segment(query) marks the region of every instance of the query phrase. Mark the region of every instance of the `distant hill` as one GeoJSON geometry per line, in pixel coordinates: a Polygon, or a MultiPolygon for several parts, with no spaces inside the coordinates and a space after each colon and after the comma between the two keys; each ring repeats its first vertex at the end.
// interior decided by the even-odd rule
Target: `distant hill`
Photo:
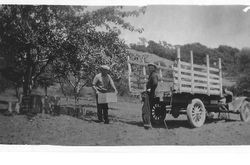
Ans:
{"type": "Polygon", "coordinates": [[[160,63],[162,67],[163,65],[164,67],[164,63],[166,67],[167,66],[174,64],[172,63],[174,62],[165,58],[163,58],[151,53],[138,51],[133,49],[128,49],[129,52],[133,54],[136,54],[140,56],[146,57],[145,61],[148,62],[146,63],[152,62],[156,64],[160,63]]]}

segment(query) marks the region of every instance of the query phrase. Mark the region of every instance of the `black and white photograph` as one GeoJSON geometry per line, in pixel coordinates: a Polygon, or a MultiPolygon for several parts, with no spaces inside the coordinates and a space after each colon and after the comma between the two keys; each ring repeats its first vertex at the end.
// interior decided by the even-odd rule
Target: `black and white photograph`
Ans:
{"type": "Polygon", "coordinates": [[[250,145],[250,8],[246,5],[186,5],[163,4],[137,5],[100,5],[12,4],[0,3],[0,145],[41,145],[64,146],[223,146],[250,145]]]}

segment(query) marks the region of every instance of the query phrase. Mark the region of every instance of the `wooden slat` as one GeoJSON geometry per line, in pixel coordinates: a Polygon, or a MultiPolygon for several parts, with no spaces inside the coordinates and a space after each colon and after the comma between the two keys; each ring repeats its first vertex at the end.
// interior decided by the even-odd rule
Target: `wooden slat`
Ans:
{"type": "Polygon", "coordinates": [[[190,74],[191,76],[191,70],[186,69],[182,68],[181,67],[179,71],[178,68],[174,67],[174,71],[178,73],[180,71],[181,72],[185,72],[190,74]]]}
{"type": "Polygon", "coordinates": [[[209,76],[210,72],[209,70],[210,68],[210,64],[209,55],[206,55],[207,69],[207,94],[210,95],[210,82],[209,84],[210,80],[209,76]]]}
{"type": "Polygon", "coordinates": [[[220,81],[219,80],[211,79],[210,80],[210,84],[213,83],[218,83],[219,85],[220,81]]]}
{"type": "Polygon", "coordinates": [[[177,65],[178,71],[177,69],[178,75],[178,82],[179,86],[178,87],[180,91],[181,85],[181,62],[180,57],[181,59],[180,54],[180,47],[178,47],[177,50],[177,65]]]}
{"type": "Polygon", "coordinates": [[[200,86],[205,87],[207,87],[207,84],[205,83],[200,83],[194,82],[194,87],[200,86]]]}
{"type": "Polygon", "coordinates": [[[223,96],[222,87],[222,71],[221,58],[219,58],[219,71],[220,69],[219,75],[220,79],[219,77],[220,83],[220,92],[221,98],[223,96]]]}
{"type": "Polygon", "coordinates": [[[220,93],[220,91],[216,91],[212,90],[210,91],[210,95],[219,95],[220,93]]]}
{"type": "Polygon", "coordinates": [[[207,67],[204,65],[205,66],[194,64],[193,63],[194,69],[195,71],[196,68],[201,69],[206,71],[207,67]]]}
{"type": "Polygon", "coordinates": [[[180,87],[180,92],[191,92],[191,86],[190,88],[186,87],[180,87]]]}
{"type": "Polygon", "coordinates": [[[209,76],[210,74],[210,78],[215,78],[219,79],[221,77],[218,75],[210,73],[209,76]]]}
{"type": "Polygon", "coordinates": [[[199,75],[206,77],[207,75],[208,74],[203,72],[197,71],[193,71],[194,75],[195,74],[194,76],[198,77],[195,75],[199,75]]]}
{"type": "Polygon", "coordinates": [[[210,88],[215,88],[219,90],[220,90],[220,85],[210,85],[210,88]]]}
{"type": "Polygon", "coordinates": [[[207,82],[201,81],[195,81],[194,84],[203,84],[207,85],[207,82]]]}
{"type": "MultiPolygon", "coordinates": [[[[207,79],[205,78],[201,78],[197,77],[199,78],[195,77],[194,78],[194,83],[202,83],[206,84],[207,83],[207,79]],[[202,81],[204,82],[201,82],[200,81],[202,81]],[[198,81],[199,81],[199,82],[196,82],[198,81]]],[[[176,76],[174,79],[175,84],[176,83],[178,83],[178,79],[176,76]]],[[[187,76],[187,78],[191,79],[191,76],[187,76]]],[[[182,77],[186,75],[182,75],[181,79],[182,78],[183,78],[185,77],[182,77]]],[[[185,82],[186,82],[186,81],[185,80],[185,82]]],[[[188,80],[188,82],[189,82],[189,81],[188,80]]]]}
{"type": "Polygon", "coordinates": [[[191,67],[191,63],[185,62],[183,61],[179,61],[182,63],[180,64],[186,66],[191,67]]]}
{"type": "MultiPolygon", "coordinates": [[[[190,93],[191,91],[191,87],[181,87],[180,90],[180,92],[185,92],[190,93]]],[[[194,93],[199,93],[206,94],[207,92],[207,90],[200,89],[196,88],[194,88],[194,93]]]]}
{"type": "Polygon", "coordinates": [[[183,75],[182,73],[181,78],[189,79],[191,81],[192,78],[191,75],[183,75]]]}
{"type": "Polygon", "coordinates": [[[194,82],[199,81],[203,81],[207,82],[207,78],[197,77],[195,75],[194,80],[194,82]]]}
{"type": "Polygon", "coordinates": [[[219,72],[219,68],[210,67],[209,69],[210,71],[219,72]]]}
{"type": "MultiPolygon", "coordinates": [[[[188,83],[181,83],[181,85],[179,86],[184,87],[191,88],[191,82],[186,82],[188,83]]],[[[180,84],[176,83],[175,82],[175,86],[178,86],[180,84]]]]}
{"type": "Polygon", "coordinates": [[[158,63],[159,73],[159,79],[162,83],[163,82],[163,78],[162,80],[163,77],[162,70],[160,67],[159,69],[160,63],[159,61],[158,63]]]}
{"type": "Polygon", "coordinates": [[[199,93],[206,94],[207,92],[207,90],[205,89],[194,88],[194,93],[199,93]]]}
{"type": "MultiPolygon", "coordinates": [[[[192,72],[195,74],[194,76],[199,77],[195,75],[208,76],[207,75],[207,73],[198,71],[193,70],[195,71],[192,72]]],[[[192,71],[190,70],[181,68],[181,70],[180,68],[181,72],[189,73],[191,77],[192,71]]],[[[178,72],[178,68],[174,68],[175,71],[178,72]]],[[[215,76],[217,76],[216,74],[215,76]]]]}
{"type": "Polygon", "coordinates": [[[185,72],[190,74],[191,76],[191,69],[187,69],[181,68],[181,70],[180,68],[181,72],[185,72]]]}
{"type": "Polygon", "coordinates": [[[190,82],[185,81],[184,83],[184,81],[180,84],[182,85],[186,86],[184,85],[189,85],[191,88],[192,83],[190,82]]]}
{"type": "Polygon", "coordinates": [[[193,63],[194,65],[193,60],[193,53],[194,52],[190,51],[190,57],[191,71],[191,93],[194,93],[194,72],[193,63]]]}
{"type": "Polygon", "coordinates": [[[210,90],[215,91],[220,91],[220,89],[218,88],[210,88],[210,90]]]}

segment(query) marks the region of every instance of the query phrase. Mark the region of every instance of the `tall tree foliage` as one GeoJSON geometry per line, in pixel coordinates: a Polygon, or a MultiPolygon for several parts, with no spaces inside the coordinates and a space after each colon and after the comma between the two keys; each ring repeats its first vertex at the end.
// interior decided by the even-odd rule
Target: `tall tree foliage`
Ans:
{"type": "Polygon", "coordinates": [[[28,95],[31,91],[32,86],[33,86],[37,79],[44,71],[47,66],[60,55],[61,49],[61,45],[64,40],[64,36],[61,30],[60,22],[56,21],[59,13],[66,10],[64,7],[35,6],[30,6],[16,5],[12,6],[8,5],[3,5],[0,11],[0,48],[5,59],[7,63],[7,66],[19,71],[22,76],[23,82],[23,87],[24,95],[28,95]]]}
{"type": "MultiPolygon", "coordinates": [[[[122,28],[134,31],[141,32],[142,29],[137,29],[123,19],[130,16],[138,16],[138,14],[146,12],[144,7],[136,11],[123,11],[121,7],[107,7],[94,11],[87,11],[85,7],[73,6],[38,6],[16,5],[3,5],[0,9],[0,49],[8,65],[20,71],[23,81],[23,87],[24,95],[30,94],[32,87],[48,66],[52,64],[56,66],[53,70],[57,72],[57,77],[62,77],[70,81],[72,80],[71,76],[75,77],[76,84],[83,80],[83,85],[89,83],[91,77],[94,73],[98,64],[111,64],[112,68],[116,72],[113,72],[118,78],[123,68],[126,50],[124,49],[125,45],[118,37],[120,32],[117,28],[122,28]]],[[[78,90],[78,85],[76,85],[78,90]]]]}

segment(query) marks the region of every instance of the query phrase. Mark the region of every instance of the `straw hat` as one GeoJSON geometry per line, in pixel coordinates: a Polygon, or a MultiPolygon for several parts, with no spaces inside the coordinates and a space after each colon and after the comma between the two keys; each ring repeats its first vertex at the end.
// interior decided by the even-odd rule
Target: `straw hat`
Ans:
{"type": "Polygon", "coordinates": [[[157,69],[157,65],[153,63],[149,63],[148,66],[154,66],[155,68],[156,69],[157,69]]]}

